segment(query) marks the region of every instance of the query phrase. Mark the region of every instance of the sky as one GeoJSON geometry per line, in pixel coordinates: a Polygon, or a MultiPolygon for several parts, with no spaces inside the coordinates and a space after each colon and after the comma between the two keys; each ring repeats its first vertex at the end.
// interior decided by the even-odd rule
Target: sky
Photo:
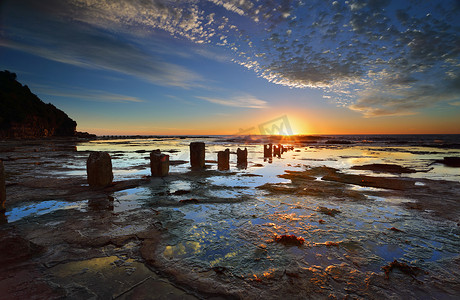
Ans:
{"type": "Polygon", "coordinates": [[[268,0],[181,0],[0,0],[0,69],[15,72],[20,82],[26,85],[46,103],[51,103],[64,111],[78,123],[77,130],[103,135],[158,134],[164,135],[217,134],[264,134],[263,128],[285,128],[279,133],[308,134],[375,134],[460,133],[460,0],[427,1],[419,0],[278,1],[268,0]]]}

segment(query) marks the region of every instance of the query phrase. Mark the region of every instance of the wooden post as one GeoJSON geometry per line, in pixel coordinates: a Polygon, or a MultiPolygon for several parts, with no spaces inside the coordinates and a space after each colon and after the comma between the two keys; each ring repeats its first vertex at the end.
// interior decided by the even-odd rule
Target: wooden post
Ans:
{"type": "Polygon", "coordinates": [[[237,167],[239,168],[243,168],[243,169],[247,168],[247,159],[248,151],[246,147],[244,150],[241,150],[239,147],[237,150],[237,167]]]}
{"type": "Polygon", "coordinates": [[[190,161],[192,170],[201,170],[205,168],[205,143],[203,142],[194,142],[190,143],[190,161]]]}
{"type": "Polygon", "coordinates": [[[153,177],[163,177],[168,175],[169,173],[169,155],[161,154],[161,151],[157,149],[158,150],[153,150],[150,154],[150,163],[151,173],[153,177]]]}
{"type": "Polygon", "coordinates": [[[219,151],[218,154],[218,170],[222,170],[221,171],[230,169],[229,160],[230,162],[230,153],[229,149],[224,150],[226,151],[219,151]]]}
{"type": "Polygon", "coordinates": [[[281,155],[281,145],[276,146],[276,144],[273,148],[273,156],[277,156],[280,157],[281,155]]]}
{"type": "Polygon", "coordinates": [[[92,152],[88,158],[87,163],[87,177],[89,185],[95,187],[102,187],[107,186],[111,184],[113,180],[113,176],[111,159],[110,155],[106,152],[92,152]]]}
{"type": "Polygon", "coordinates": [[[269,145],[264,145],[264,157],[272,157],[272,144],[267,144],[269,145]]]}

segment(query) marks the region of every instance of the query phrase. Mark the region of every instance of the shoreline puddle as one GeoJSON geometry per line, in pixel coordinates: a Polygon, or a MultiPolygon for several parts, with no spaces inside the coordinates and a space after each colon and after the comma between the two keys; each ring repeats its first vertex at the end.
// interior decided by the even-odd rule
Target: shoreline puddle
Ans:
{"type": "Polygon", "coordinates": [[[86,211],[88,201],[71,202],[54,200],[49,200],[36,203],[27,204],[12,208],[11,210],[7,210],[5,214],[9,223],[15,222],[20,220],[24,218],[30,217],[41,216],[47,214],[52,213],[58,210],[66,210],[75,209],[81,211],[86,211]]]}

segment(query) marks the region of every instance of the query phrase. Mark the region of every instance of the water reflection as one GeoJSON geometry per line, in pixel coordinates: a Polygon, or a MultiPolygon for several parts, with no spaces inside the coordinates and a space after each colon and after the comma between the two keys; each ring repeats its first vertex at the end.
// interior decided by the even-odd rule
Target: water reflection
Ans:
{"type": "Polygon", "coordinates": [[[74,202],[70,202],[53,200],[48,201],[43,201],[39,203],[35,203],[23,205],[13,208],[5,213],[6,218],[7,218],[9,223],[17,221],[27,217],[44,215],[58,210],[63,210],[76,209],[84,212],[87,205],[87,201],[74,202]]]}
{"type": "MultiPolygon", "coordinates": [[[[295,197],[287,197],[276,199],[267,196],[262,199],[234,204],[198,205],[174,208],[184,219],[191,220],[190,226],[184,226],[169,228],[179,243],[169,245],[163,253],[169,257],[185,259],[191,263],[201,265],[224,266],[231,269],[233,274],[244,276],[249,273],[266,272],[269,268],[282,269],[293,260],[301,261],[307,265],[316,264],[320,265],[347,262],[358,264],[362,269],[378,272],[384,263],[396,259],[410,262],[415,261],[420,263],[452,257],[455,247],[460,246],[459,240],[449,238],[447,232],[439,229],[440,224],[418,218],[401,207],[382,201],[363,204],[345,203],[338,205],[332,202],[321,200],[328,208],[340,210],[340,214],[330,215],[318,213],[317,208],[318,199],[312,198],[299,200],[295,197]],[[292,234],[305,238],[305,244],[301,247],[287,247],[274,242],[274,236],[283,234],[292,234]],[[402,232],[390,231],[391,227],[399,228],[402,232]],[[445,247],[439,249],[440,240],[445,247]]],[[[458,237],[458,230],[454,225],[442,224],[444,228],[454,229],[458,237]]]]}

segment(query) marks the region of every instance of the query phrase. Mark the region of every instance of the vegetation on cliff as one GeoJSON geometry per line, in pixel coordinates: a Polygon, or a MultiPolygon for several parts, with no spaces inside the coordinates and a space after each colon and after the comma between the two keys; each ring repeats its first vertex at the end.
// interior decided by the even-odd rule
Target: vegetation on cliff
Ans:
{"type": "Polygon", "coordinates": [[[58,136],[75,136],[77,123],[73,120],[65,113],[49,103],[47,104],[30,91],[30,90],[25,84],[24,86],[16,80],[16,74],[8,71],[0,71],[0,138],[28,138],[58,136]]]}

